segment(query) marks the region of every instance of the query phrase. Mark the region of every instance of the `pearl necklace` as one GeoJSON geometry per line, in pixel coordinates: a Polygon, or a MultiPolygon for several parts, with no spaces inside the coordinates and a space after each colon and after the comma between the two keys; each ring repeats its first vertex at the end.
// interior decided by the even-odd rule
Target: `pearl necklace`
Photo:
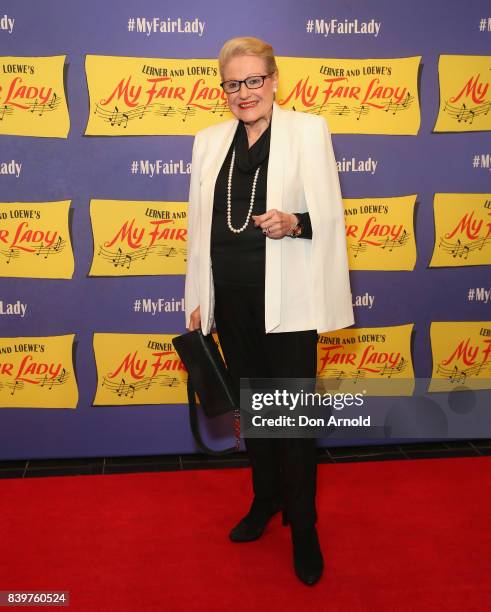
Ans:
{"type": "Polygon", "coordinates": [[[260,167],[259,165],[256,171],[253,182],[250,203],[249,210],[244,224],[238,229],[233,227],[231,221],[231,199],[232,177],[233,169],[235,158],[235,148],[234,148],[228,175],[227,196],[227,224],[230,231],[236,234],[243,232],[246,228],[249,222],[252,212],[254,204],[256,185],[260,167]]]}

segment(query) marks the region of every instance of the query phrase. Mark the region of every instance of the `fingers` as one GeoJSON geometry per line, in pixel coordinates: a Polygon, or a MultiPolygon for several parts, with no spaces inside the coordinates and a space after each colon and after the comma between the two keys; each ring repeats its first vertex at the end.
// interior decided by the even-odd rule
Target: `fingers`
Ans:
{"type": "Polygon", "coordinates": [[[264,230],[269,229],[276,224],[281,223],[281,218],[284,213],[281,212],[275,209],[272,209],[261,215],[252,215],[256,227],[260,227],[264,230]]]}
{"type": "Polygon", "coordinates": [[[259,215],[251,215],[251,216],[254,221],[254,224],[257,228],[258,226],[263,227],[263,223],[267,222],[274,214],[278,212],[276,209],[270,209],[272,210],[268,210],[266,213],[259,215]]]}
{"type": "Polygon", "coordinates": [[[274,239],[282,238],[290,232],[292,224],[292,214],[272,209],[261,215],[252,215],[256,227],[260,227],[265,235],[270,238],[276,238],[274,239]]]}

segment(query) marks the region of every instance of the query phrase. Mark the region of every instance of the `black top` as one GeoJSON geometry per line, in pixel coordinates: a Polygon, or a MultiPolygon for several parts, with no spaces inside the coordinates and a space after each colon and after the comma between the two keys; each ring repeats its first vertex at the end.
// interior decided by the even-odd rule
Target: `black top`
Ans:
{"type": "MultiPolygon", "coordinates": [[[[211,238],[211,256],[214,282],[218,285],[264,286],[265,270],[265,236],[259,227],[255,228],[252,216],[245,230],[237,234],[230,231],[227,224],[227,185],[232,153],[235,146],[235,160],[232,177],[231,200],[231,225],[238,230],[244,223],[248,213],[254,177],[257,167],[260,166],[255,193],[253,215],[263,214],[266,210],[267,176],[271,130],[271,123],[256,142],[249,149],[246,127],[240,119],[231,145],[218,175],[215,186],[211,238]]],[[[309,213],[298,214],[302,224],[302,237],[311,239],[312,235],[309,213]]],[[[286,241],[292,239],[285,236],[286,241]]]]}

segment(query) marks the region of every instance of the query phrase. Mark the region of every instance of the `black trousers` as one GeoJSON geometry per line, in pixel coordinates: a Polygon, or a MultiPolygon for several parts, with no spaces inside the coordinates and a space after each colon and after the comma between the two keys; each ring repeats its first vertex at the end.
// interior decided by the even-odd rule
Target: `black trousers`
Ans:
{"type": "MultiPolygon", "coordinates": [[[[238,392],[241,377],[254,378],[315,378],[317,365],[317,330],[266,334],[264,316],[264,287],[236,287],[215,285],[215,321],[218,336],[228,368],[238,392]]],[[[268,508],[278,502],[283,503],[291,525],[296,528],[304,528],[314,525],[317,519],[315,503],[317,469],[316,452],[316,439],[283,438],[267,439],[245,438],[246,448],[251,462],[255,509],[268,508]]]]}

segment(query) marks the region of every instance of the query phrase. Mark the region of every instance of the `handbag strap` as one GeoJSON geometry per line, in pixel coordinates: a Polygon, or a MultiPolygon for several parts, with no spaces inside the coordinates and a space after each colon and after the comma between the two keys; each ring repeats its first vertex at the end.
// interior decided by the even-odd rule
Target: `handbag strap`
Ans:
{"type": "Polygon", "coordinates": [[[234,430],[236,442],[234,447],[227,448],[222,450],[216,450],[212,449],[205,444],[201,436],[198,416],[196,402],[195,392],[189,377],[188,376],[187,386],[190,427],[195,441],[200,450],[210,455],[217,456],[225,455],[238,451],[240,446],[240,418],[238,409],[234,411],[234,430]]]}

